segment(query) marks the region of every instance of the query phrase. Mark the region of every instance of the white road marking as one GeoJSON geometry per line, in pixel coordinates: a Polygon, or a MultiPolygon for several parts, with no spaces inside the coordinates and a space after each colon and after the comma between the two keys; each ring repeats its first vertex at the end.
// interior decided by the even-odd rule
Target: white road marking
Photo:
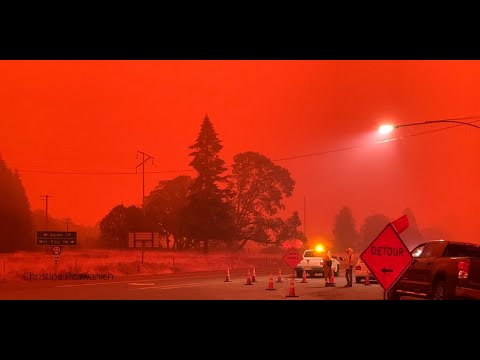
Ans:
{"type": "Polygon", "coordinates": [[[146,286],[153,286],[157,284],[153,283],[129,283],[129,285],[146,286]]]}
{"type": "MultiPolygon", "coordinates": [[[[156,289],[160,289],[165,290],[182,288],[187,287],[194,287],[203,286],[214,285],[218,285],[222,282],[214,281],[216,282],[202,282],[188,283],[167,285],[151,286],[140,288],[131,288],[128,290],[141,290],[156,289]]],[[[237,280],[229,282],[232,283],[239,283],[244,281],[245,280],[239,281],[241,280],[237,280]]],[[[260,278],[255,278],[260,280],[260,278]]],[[[259,282],[258,280],[255,282],[259,282]]]]}
{"type": "MultiPolygon", "coordinates": [[[[124,281],[120,281],[114,282],[114,281],[98,283],[86,283],[78,284],[60,285],[55,286],[61,288],[65,287],[69,287],[90,286],[106,285],[115,284],[130,283],[133,281],[131,280],[126,280],[124,281]]],[[[218,275],[205,275],[201,276],[194,276],[171,278],[170,277],[166,278],[150,278],[143,280],[138,280],[141,281],[156,281],[177,280],[181,280],[197,278],[201,278],[218,277],[218,275]]]]}

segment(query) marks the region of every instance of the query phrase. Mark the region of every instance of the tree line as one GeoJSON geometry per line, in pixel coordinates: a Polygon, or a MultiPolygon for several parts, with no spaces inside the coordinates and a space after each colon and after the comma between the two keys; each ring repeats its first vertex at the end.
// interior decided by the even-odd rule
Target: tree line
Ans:
{"type": "Polygon", "coordinates": [[[145,231],[161,233],[166,239],[168,247],[176,250],[197,249],[202,248],[205,253],[211,248],[220,247],[236,251],[242,249],[250,241],[266,245],[278,245],[286,240],[294,238],[304,240],[304,234],[298,229],[301,224],[298,212],[294,211],[287,219],[278,216],[280,212],[285,210],[284,199],[292,196],[295,184],[288,170],[274,163],[264,155],[253,151],[242,152],[234,156],[233,164],[228,175],[225,162],[220,155],[223,145],[207,115],[203,121],[195,143],[190,146],[191,165],[198,175],[194,178],[184,175],[178,176],[173,179],[160,181],[145,199],[145,217],[140,207],[119,205],[115,206],[100,222],[101,246],[124,248],[128,247],[128,233],[145,231]]]}
{"type": "MultiPolygon", "coordinates": [[[[332,233],[334,246],[335,250],[343,252],[348,247],[353,248],[356,253],[362,252],[379,234],[385,227],[389,223],[397,219],[390,219],[382,214],[375,214],[366,217],[361,227],[357,230],[355,220],[351,208],[344,206],[334,218],[333,229],[332,233]]],[[[408,208],[404,210],[402,215],[407,215],[409,222],[409,227],[401,233],[401,238],[407,247],[411,249],[418,244],[420,244],[424,239],[419,229],[414,215],[412,210],[408,208]]]]}
{"type": "MultiPolygon", "coordinates": [[[[284,200],[293,194],[295,183],[288,170],[274,163],[264,155],[253,151],[243,152],[235,155],[229,170],[220,156],[223,145],[207,115],[202,123],[196,141],[190,147],[191,165],[196,172],[196,177],[182,175],[169,180],[159,181],[155,188],[145,197],[145,217],[142,209],[136,206],[115,205],[100,221],[98,241],[96,230],[81,229],[72,223],[71,230],[82,232],[82,238],[88,238],[87,247],[128,248],[128,232],[159,232],[166,240],[167,248],[176,250],[201,249],[206,252],[213,247],[221,247],[236,251],[241,249],[250,241],[265,245],[280,245],[284,240],[299,239],[306,242],[305,236],[299,229],[302,223],[296,210],[284,219],[278,214],[285,210],[284,200]]],[[[43,215],[37,212],[32,214],[27,196],[18,172],[8,168],[4,160],[0,158],[0,252],[35,249],[35,230],[41,230],[43,215]]],[[[342,251],[350,246],[358,253],[369,245],[391,219],[379,214],[368,216],[358,230],[351,209],[345,205],[334,218],[332,235],[334,251],[342,251]]],[[[404,211],[411,225],[400,235],[409,249],[423,240],[411,208],[404,211]]],[[[426,229],[426,237],[443,233],[437,229],[426,229]]],[[[60,222],[50,230],[62,230],[64,224],[60,222]]]]}

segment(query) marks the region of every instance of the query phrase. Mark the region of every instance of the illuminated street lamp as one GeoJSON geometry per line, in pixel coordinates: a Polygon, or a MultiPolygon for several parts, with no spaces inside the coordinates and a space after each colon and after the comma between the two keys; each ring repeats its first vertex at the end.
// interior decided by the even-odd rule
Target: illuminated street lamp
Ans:
{"type": "Polygon", "coordinates": [[[480,126],[476,125],[475,124],[466,122],[453,120],[431,120],[433,121],[429,121],[414,123],[395,125],[388,124],[382,125],[380,126],[378,130],[380,134],[384,135],[389,133],[393,131],[394,129],[402,127],[411,126],[430,124],[437,123],[455,123],[461,125],[467,125],[480,129],[480,126]]]}

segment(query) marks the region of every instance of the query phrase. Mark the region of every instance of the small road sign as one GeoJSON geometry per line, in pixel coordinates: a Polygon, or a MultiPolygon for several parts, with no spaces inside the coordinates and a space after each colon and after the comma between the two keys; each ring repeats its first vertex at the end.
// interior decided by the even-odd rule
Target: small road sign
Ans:
{"type": "Polygon", "coordinates": [[[77,236],[77,232],[69,232],[47,231],[37,231],[37,245],[76,245],[77,236]]]}
{"type": "Polygon", "coordinates": [[[294,269],[297,264],[303,259],[302,255],[294,248],[292,246],[282,258],[285,263],[291,268],[294,269]]]}
{"type": "Polygon", "coordinates": [[[60,255],[61,253],[61,247],[59,246],[53,246],[52,251],[53,255],[60,255]]]}
{"type": "Polygon", "coordinates": [[[373,274],[385,291],[388,291],[391,287],[398,279],[412,262],[413,258],[410,252],[391,223],[389,223],[364,251],[360,257],[373,274]]]}

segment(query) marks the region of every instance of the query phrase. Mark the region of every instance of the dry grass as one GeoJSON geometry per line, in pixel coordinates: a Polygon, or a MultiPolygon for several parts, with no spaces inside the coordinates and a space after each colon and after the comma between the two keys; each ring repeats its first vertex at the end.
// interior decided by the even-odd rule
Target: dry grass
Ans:
{"type": "Polygon", "coordinates": [[[283,250],[265,252],[250,250],[234,254],[227,252],[214,252],[207,254],[200,252],[180,252],[152,250],[145,250],[143,265],[141,259],[141,250],[136,249],[128,250],[85,250],[67,249],[65,247],[56,267],[53,256],[42,251],[36,252],[19,252],[11,254],[0,254],[0,279],[15,280],[22,279],[24,273],[44,274],[61,273],[76,273],[103,274],[108,272],[117,277],[148,274],[165,274],[179,272],[193,272],[244,268],[259,267],[279,267],[284,265],[282,260],[283,250]]]}

